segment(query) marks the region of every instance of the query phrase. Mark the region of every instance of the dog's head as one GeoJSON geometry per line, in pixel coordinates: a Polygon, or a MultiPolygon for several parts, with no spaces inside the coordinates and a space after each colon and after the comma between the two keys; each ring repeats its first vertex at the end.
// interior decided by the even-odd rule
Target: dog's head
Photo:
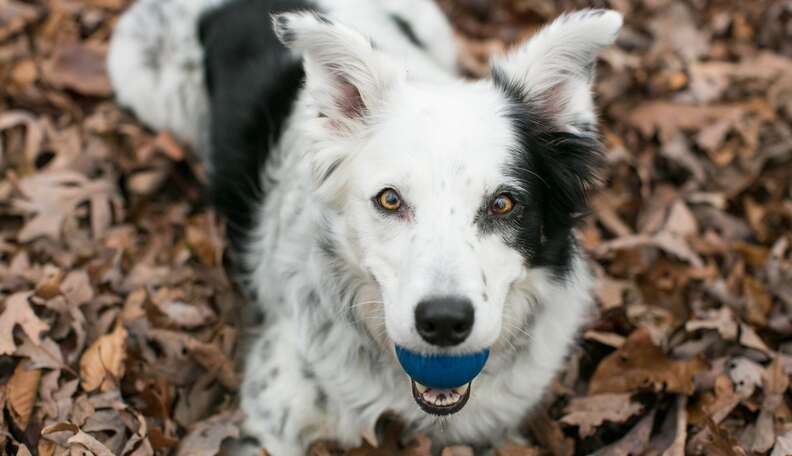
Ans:
{"type": "Polygon", "coordinates": [[[522,46],[493,63],[491,79],[474,82],[458,80],[426,81],[383,53],[369,39],[323,16],[307,13],[277,15],[273,21],[281,41],[304,55],[307,91],[317,111],[307,133],[316,142],[311,152],[317,181],[316,196],[326,208],[328,245],[334,262],[364,278],[376,292],[372,300],[359,300],[352,311],[374,336],[383,336],[388,346],[399,352],[402,363],[413,379],[432,378],[437,384],[413,384],[417,402],[429,413],[451,413],[461,408],[469,393],[469,374],[432,371],[434,359],[447,367],[452,354],[476,376],[488,350],[518,336],[531,313],[530,272],[540,267],[551,280],[563,281],[577,253],[572,231],[586,207],[586,196],[602,158],[597,136],[591,88],[597,52],[614,41],[623,19],[614,11],[588,10],[561,17],[522,46]]]}

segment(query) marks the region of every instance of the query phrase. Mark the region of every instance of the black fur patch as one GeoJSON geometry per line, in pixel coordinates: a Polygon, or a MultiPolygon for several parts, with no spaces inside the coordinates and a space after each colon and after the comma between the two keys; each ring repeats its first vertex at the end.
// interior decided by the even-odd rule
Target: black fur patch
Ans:
{"type": "Polygon", "coordinates": [[[403,35],[415,46],[424,50],[426,47],[425,43],[417,36],[412,26],[405,19],[400,16],[395,14],[391,14],[390,17],[391,19],[403,35]]]}
{"type": "Polygon", "coordinates": [[[519,208],[512,216],[491,221],[491,225],[498,225],[505,234],[508,242],[521,252],[528,262],[534,267],[547,267],[561,280],[570,269],[574,251],[578,248],[572,231],[588,213],[588,193],[598,180],[597,172],[604,162],[602,147],[594,132],[594,126],[585,126],[583,135],[559,131],[550,115],[537,108],[538,104],[526,99],[523,89],[509,80],[494,68],[493,80],[511,102],[508,116],[517,134],[519,145],[506,171],[519,183],[519,188],[514,190],[512,196],[517,200],[519,208]]]}
{"type": "Polygon", "coordinates": [[[299,9],[312,9],[314,5],[303,0],[234,0],[204,15],[199,23],[199,35],[205,50],[205,71],[210,98],[211,120],[211,164],[210,189],[213,202],[226,219],[231,246],[236,253],[242,250],[256,222],[256,209],[263,197],[261,174],[271,146],[279,141],[286,120],[293,111],[294,104],[304,80],[304,72],[301,62],[292,56],[279,40],[270,26],[272,14],[299,9]]]}

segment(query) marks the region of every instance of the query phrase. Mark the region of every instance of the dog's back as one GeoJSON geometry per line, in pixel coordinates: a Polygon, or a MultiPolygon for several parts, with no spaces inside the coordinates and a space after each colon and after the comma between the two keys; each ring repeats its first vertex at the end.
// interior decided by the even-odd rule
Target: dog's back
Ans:
{"type": "Polygon", "coordinates": [[[262,180],[265,166],[272,147],[278,143],[286,120],[292,112],[304,80],[304,71],[300,58],[283,46],[271,27],[271,15],[287,11],[306,10],[328,11],[345,22],[367,32],[391,52],[412,61],[422,71],[454,73],[457,56],[450,27],[429,0],[195,0],[140,0],[124,15],[113,35],[108,62],[109,71],[118,100],[152,128],[171,131],[197,151],[206,161],[211,174],[210,183],[213,202],[227,219],[230,241],[235,251],[243,252],[255,224],[256,208],[263,196],[262,180]]]}

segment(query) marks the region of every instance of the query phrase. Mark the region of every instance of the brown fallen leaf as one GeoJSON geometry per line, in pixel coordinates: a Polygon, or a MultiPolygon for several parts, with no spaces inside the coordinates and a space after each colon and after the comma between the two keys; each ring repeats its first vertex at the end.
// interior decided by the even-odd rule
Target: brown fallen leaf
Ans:
{"type": "Polygon", "coordinates": [[[572,399],[565,409],[565,415],[560,419],[563,423],[579,427],[579,433],[582,438],[592,435],[603,422],[608,421],[615,423],[624,423],[627,419],[643,411],[643,406],[639,403],[633,402],[629,393],[619,394],[602,394],[572,399]]]}
{"type": "MultiPolygon", "coordinates": [[[[26,130],[24,153],[25,162],[21,170],[22,175],[32,171],[36,157],[39,153],[45,134],[42,122],[27,112],[15,110],[10,110],[0,113],[0,133],[4,130],[18,126],[24,126],[26,130]]],[[[0,18],[0,23],[2,22],[2,18],[0,18]]],[[[3,12],[0,12],[1,17],[3,12]]]]}
{"type": "Polygon", "coordinates": [[[225,413],[207,419],[195,425],[181,442],[177,451],[177,456],[214,456],[218,453],[222,444],[226,439],[239,437],[239,429],[237,423],[241,420],[241,415],[225,413]]]}
{"type": "Polygon", "coordinates": [[[454,446],[452,447],[447,447],[442,450],[440,456],[475,456],[472,448],[465,446],[454,446]]]}
{"type": "Polygon", "coordinates": [[[625,342],[623,348],[609,355],[599,364],[592,377],[589,387],[589,394],[616,393],[626,393],[641,390],[664,391],[681,394],[692,394],[694,389],[693,379],[696,374],[705,368],[706,363],[698,359],[683,361],[674,361],[667,357],[661,348],[655,345],[648,329],[642,327],[631,334],[625,342]]]}
{"type": "Polygon", "coordinates": [[[773,450],[770,454],[770,456],[787,456],[792,455],[792,429],[784,434],[777,437],[773,450]]]}
{"type": "Polygon", "coordinates": [[[24,27],[37,19],[40,14],[40,10],[33,5],[14,0],[8,0],[0,4],[0,41],[3,41],[12,35],[21,31],[24,27]]]}
{"type": "Polygon", "coordinates": [[[534,448],[514,446],[512,445],[509,445],[502,447],[495,450],[495,456],[538,456],[542,453],[538,449],[534,448]]]}
{"type": "MultiPolygon", "coordinates": [[[[90,202],[93,218],[102,211],[100,207],[104,205],[120,205],[114,184],[107,179],[91,180],[79,173],[64,170],[60,171],[33,175],[21,179],[16,183],[22,196],[11,201],[15,210],[34,217],[27,221],[17,237],[20,242],[27,242],[42,236],[46,236],[55,239],[60,239],[62,226],[67,218],[74,215],[76,208],[83,203],[90,202]]],[[[92,223],[97,230],[103,230],[107,227],[92,223]]]]}
{"type": "Polygon", "coordinates": [[[776,357],[765,371],[766,374],[764,384],[764,397],[759,415],[754,432],[754,438],[751,448],[752,451],[762,453],[769,451],[772,447],[776,440],[775,431],[775,413],[784,400],[784,395],[789,386],[790,382],[789,376],[785,371],[780,358],[776,357]]]}
{"type": "Polygon", "coordinates": [[[709,438],[700,449],[691,448],[690,443],[688,446],[688,453],[713,455],[718,456],[745,456],[746,452],[739,444],[735,438],[724,428],[716,424],[711,420],[707,420],[706,427],[702,432],[706,431],[709,438]]]}
{"type": "Polygon", "coordinates": [[[105,65],[106,55],[106,49],[99,48],[83,44],[66,44],[56,48],[54,55],[44,66],[44,73],[47,80],[52,84],[57,87],[73,90],[84,95],[103,97],[111,96],[112,90],[105,65]]]}
{"type": "Polygon", "coordinates": [[[92,456],[114,456],[113,452],[93,436],[80,430],[73,436],[69,438],[67,442],[71,448],[78,446],[83,448],[89,451],[92,456]]]}
{"type": "Polygon", "coordinates": [[[739,340],[740,344],[746,347],[755,349],[766,354],[770,354],[771,350],[751,326],[744,324],[744,323],[740,325],[740,335],[739,340]]]}
{"type": "Polygon", "coordinates": [[[725,340],[736,340],[738,333],[738,326],[733,313],[729,307],[724,306],[719,309],[715,309],[704,312],[701,319],[691,320],[685,323],[685,329],[690,332],[694,332],[703,329],[717,330],[720,336],[725,340]]]}
{"type": "Polygon", "coordinates": [[[768,321],[768,316],[772,308],[772,298],[763,284],[755,278],[746,275],[743,279],[743,290],[745,297],[746,308],[745,309],[745,318],[751,323],[757,326],[762,327],[766,326],[768,321]]]}
{"type": "Polygon", "coordinates": [[[31,339],[24,335],[22,337],[23,343],[17,347],[16,355],[27,357],[30,361],[31,367],[36,368],[61,369],[72,370],[65,365],[60,347],[50,338],[44,338],[39,345],[34,344],[31,339]]]}
{"type": "Polygon", "coordinates": [[[191,356],[203,367],[217,377],[224,386],[233,390],[237,389],[241,383],[235,364],[215,343],[204,343],[190,337],[187,341],[186,346],[191,356]]]}
{"type": "Polygon", "coordinates": [[[125,369],[125,362],[127,355],[127,342],[128,334],[123,325],[117,324],[115,329],[112,333],[102,336],[85,351],[80,359],[80,374],[82,388],[86,391],[93,391],[97,389],[107,391],[115,388],[123,377],[125,369]]]}
{"type": "Polygon", "coordinates": [[[83,270],[76,270],[67,274],[60,285],[61,291],[71,306],[77,307],[81,306],[94,298],[94,291],[88,274],[83,270]]]}
{"type": "Polygon", "coordinates": [[[675,414],[675,424],[676,422],[674,438],[671,444],[667,449],[663,451],[662,456],[685,456],[685,445],[687,438],[688,415],[687,410],[687,397],[680,395],[676,399],[674,406],[675,414]]]}
{"type": "Polygon", "coordinates": [[[551,454],[555,456],[572,456],[574,453],[574,440],[564,435],[560,425],[549,417],[547,411],[543,411],[532,417],[528,422],[528,426],[533,437],[544,447],[550,450],[551,454]]]}
{"type": "Polygon", "coordinates": [[[205,302],[191,302],[182,290],[174,289],[164,287],[156,291],[151,299],[157,310],[163,314],[168,323],[176,325],[185,328],[194,328],[206,325],[215,322],[217,317],[214,311],[205,302]]]}
{"type": "Polygon", "coordinates": [[[626,435],[616,442],[595,452],[592,456],[619,456],[638,455],[643,454],[649,442],[654,421],[655,412],[654,410],[639,421],[626,435]]]}
{"type": "Polygon", "coordinates": [[[12,418],[20,430],[26,430],[38,395],[38,388],[41,377],[41,369],[31,368],[26,361],[20,361],[17,365],[14,372],[7,385],[6,390],[8,409],[12,418]]]}
{"type": "Polygon", "coordinates": [[[679,130],[697,130],[703,126],[726,122],[730,128],[737,128],[747,116],[755,115],[770,120],[774,114],[765,100],[754,100],[746,102],[727,104],[714,104],[703,106],[697,106],[663,101],[649,102],[644,104],[633,110],[628,118],[628,122],[637,128],[646,136],[651,136],[655,131],[659,131],[665,137],[670,137],[679,130]]]}
{"type": "Polygon", "coordinates": [[[18,292],[6,298],[4,304],[4,309],[0,315],[0,355],[14,355],[17,349],[13,336],[14,328],[19,325],[35,346],[41,344],[41,333],[49,329],[49,325],[43,321],[33,312],[29,299],[33,293],[29,292],[18,292]]]}
{"type": "Polygon", "coordinates": [[[611,347],[616,348],[621,348],[624,344],[626,338],[618,334],[591,330],[589,330],[584,333],[584,339],[588,340],[592,340],[611,347]]]}
{"type": "Polygon", "coordinates": [[[768,84],[783,74],[789,74],[792,70],[792,61],[772,52],[761,52],[756,56],[743,59],[737,62],[729,62],[717,61],[695,63],[689,66],[691,95],[695,101],[700,102],[716,101],[723,93],[730,86],[736,81],[755,80],[768,84]]]}
{"type": "Polygon", "coordinates": [[[633,235],[612,240],[603,243],[596,247],[592,253],[598,257],[603,258],[616,251],[623,250],[630,250],[645,247],[652,247],[657,248],[665,252],[688,262],[695,267],[703,267],[703,261],[699,255],[693,251],[684,239],[677,234],[666,231],[662,231],[652,236],[644,234],[633,235]]]}

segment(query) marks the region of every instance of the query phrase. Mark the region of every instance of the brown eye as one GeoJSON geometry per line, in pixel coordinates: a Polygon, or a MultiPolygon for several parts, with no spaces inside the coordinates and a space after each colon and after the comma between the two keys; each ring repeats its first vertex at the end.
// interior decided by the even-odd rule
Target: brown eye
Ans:
{"type": "Polygon", "coordinates": [[[400,209],[402,204],[401,198],[397,192],[393,189],[388,188],[381,191],[376,198],[377,203],[381,208],[385,210],[394,212],[400,209]]]}
{"type": "Polygon", "coordinates": [[[514,203],[511,197],[507,194],[499,194],[492,203],[490,209],[493,214],[501,216],[509,214],[514,208],[514,203]]]}

